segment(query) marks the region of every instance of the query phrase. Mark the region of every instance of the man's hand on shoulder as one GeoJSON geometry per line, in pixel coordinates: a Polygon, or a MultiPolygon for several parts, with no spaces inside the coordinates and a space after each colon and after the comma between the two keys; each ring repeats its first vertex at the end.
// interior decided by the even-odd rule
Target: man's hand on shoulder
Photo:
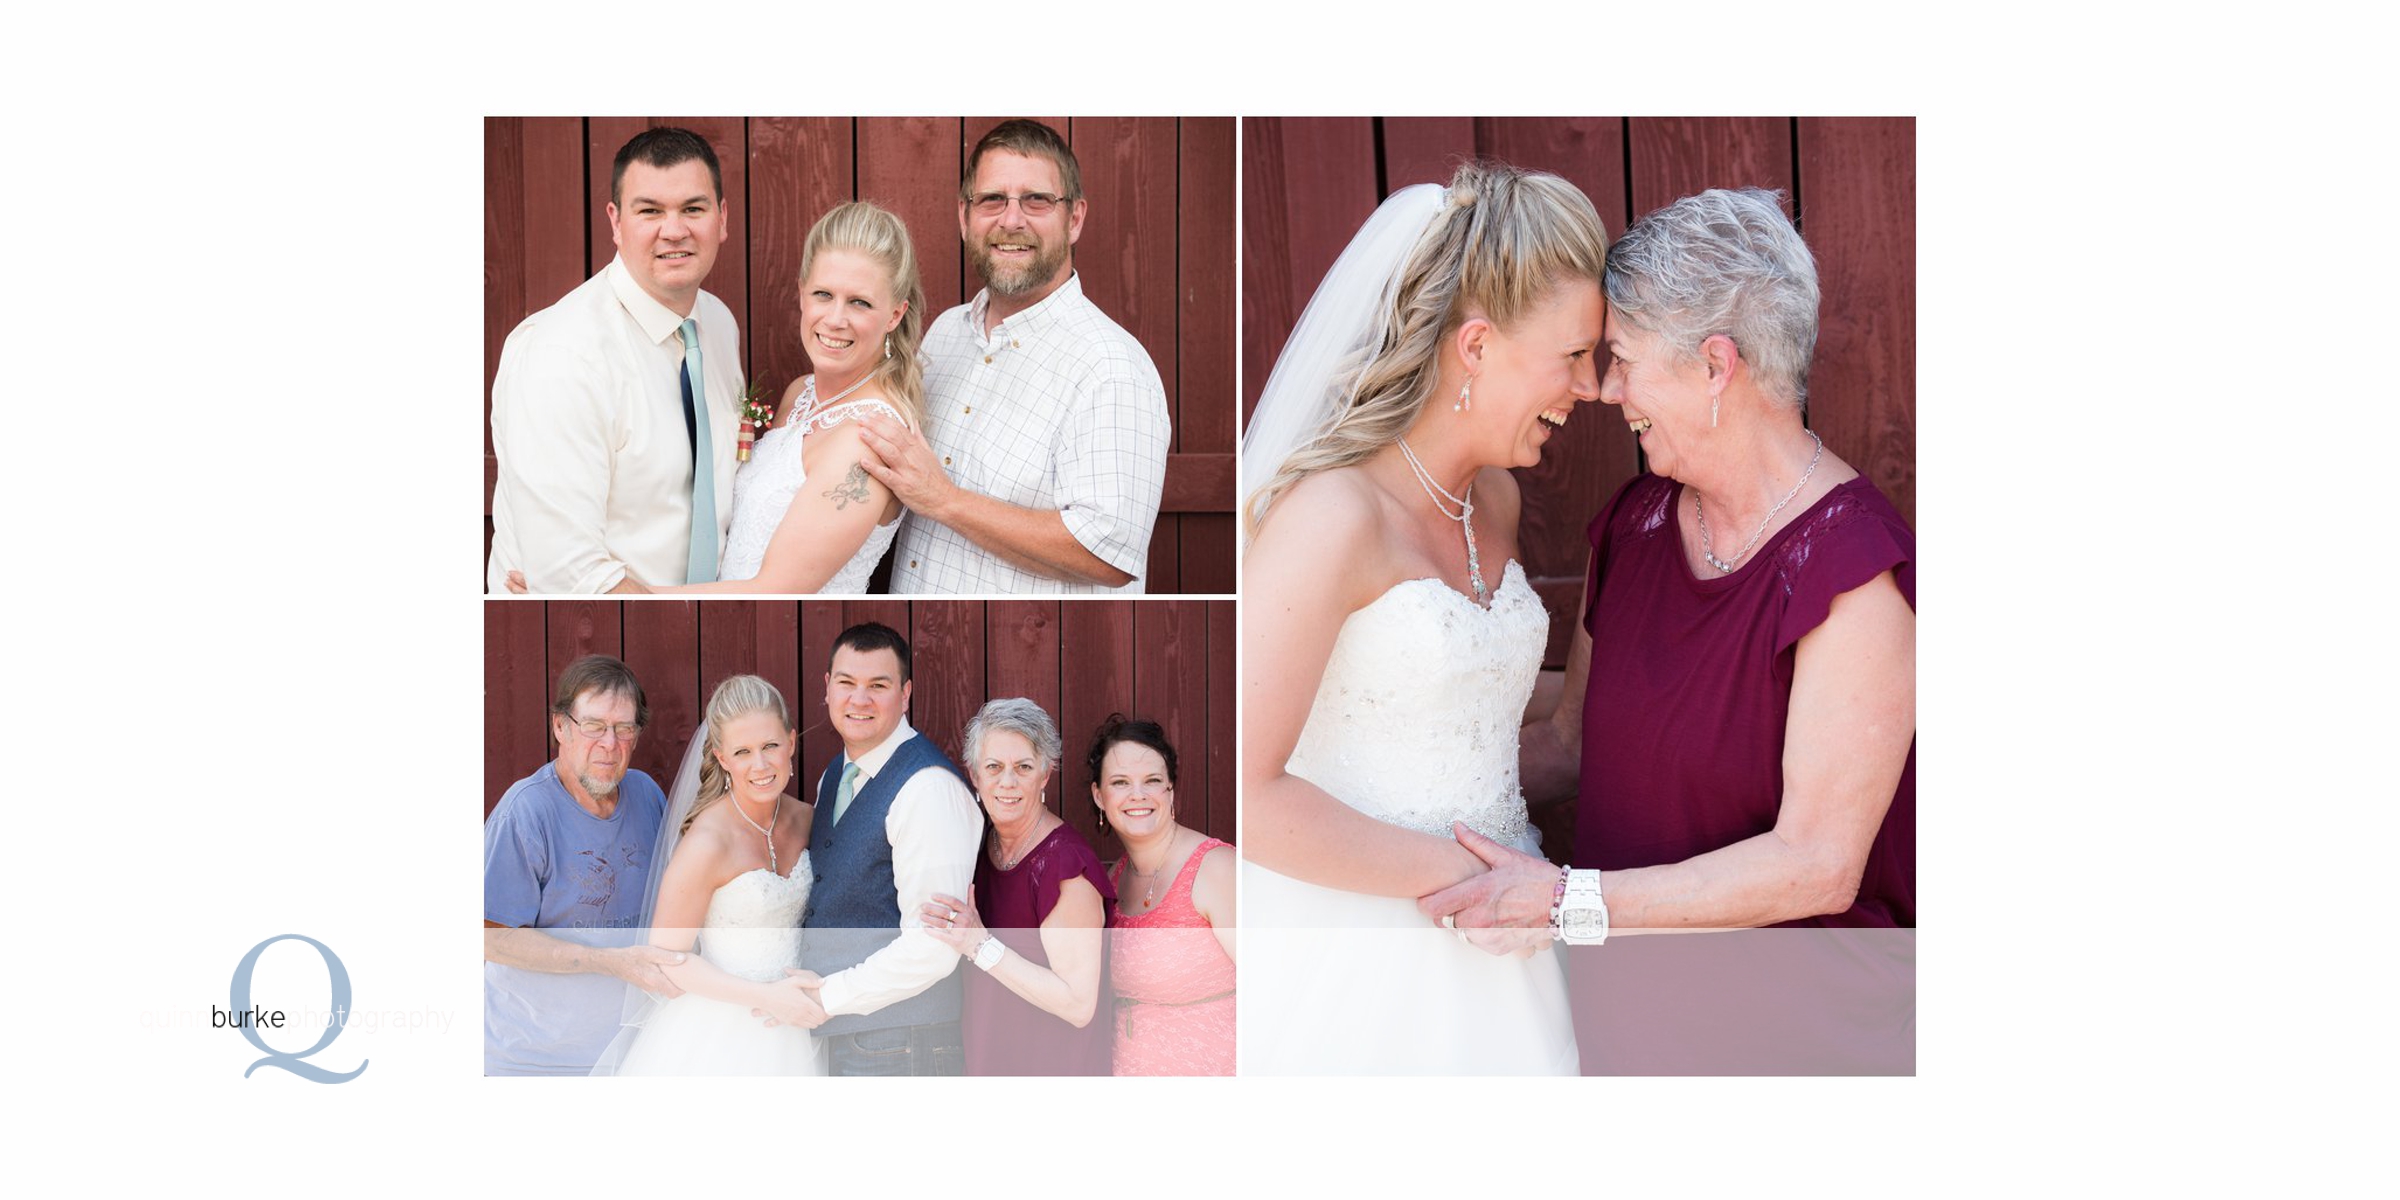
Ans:
{"type": "Polygon", "coordinates": [[[869,475],[890,489],[908,509],[939,521],[957,488],[943,470],[935,453],[924,435],[883,414],[872,414],[856,419],[864,448],[861,464],[869,475]]]}

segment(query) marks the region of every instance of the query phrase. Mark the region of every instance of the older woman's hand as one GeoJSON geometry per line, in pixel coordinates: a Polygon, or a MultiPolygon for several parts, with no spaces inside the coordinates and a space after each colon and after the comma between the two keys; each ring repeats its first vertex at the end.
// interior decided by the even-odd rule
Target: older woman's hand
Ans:
{"type": "Polygon", "coordinates": [[[1484,874],[1419,900],[1420,912],[1457,931],[1478,948],[1495,955],[1528,954],[1547,947],[1551,941],[1550,914],[1561,873],[1555,865],[1496,842],[1461,823],[1453,823],[1454,837],[1489,868],[1484,874]]]}
{"type": "Polygon", "coordinates": [[[928,933],[961,955],[970,954],[988,935],[973,903],[973,889],[970,885],[968,900],[964,901],[937,893],[921,908],[921,918],[928,933]]]}

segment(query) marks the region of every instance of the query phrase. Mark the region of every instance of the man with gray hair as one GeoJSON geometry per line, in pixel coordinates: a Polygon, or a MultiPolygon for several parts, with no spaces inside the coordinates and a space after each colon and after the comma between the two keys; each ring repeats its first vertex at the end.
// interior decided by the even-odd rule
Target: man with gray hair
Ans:
{"type": "Polygon", "coordinates": [[[659,970],[684,956],[641,943],[641,916],[652,872],[664,867],[651,861],[665,809],[664,794],[646,774],[627,765],[648,715],[645,695],[630,669],[616,658],[594,655],[579,659],[561,673],[550,717],[558,756],[510,788],[485,822],[485,1071],[492,1075],[586,1075],[618,1030],[627,982],[669,998],[680,991],[659,970]]]}
{"type": "Polygon", "coordinates": [[[1085,298],[1071,256],[1087,213],[1077,160],[1063,137],[1040,122],[1012,119],[983,136],[968,157],[957,210],[966,253],[987,286],[969,303],[944,312],[929,328],[924,341],[927,435],[877,417],[861,427],[868,451],[861,464],[909,508],[896,551],[890,589],[895,594],[1139,593],[1162,495],[1172,429],[1160,376],[1140,343],[1085,298]]]}

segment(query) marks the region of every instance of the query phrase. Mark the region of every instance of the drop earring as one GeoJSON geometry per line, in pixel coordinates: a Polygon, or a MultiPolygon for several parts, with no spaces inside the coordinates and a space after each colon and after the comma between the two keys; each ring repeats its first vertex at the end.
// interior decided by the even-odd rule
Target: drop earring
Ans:
{"type": "Polygon", "coordinates": [[[1463,382],[1457,399],[1454,403],[1453,412],[1471,411],[1471,379],[1463,382]]]}
{"type": "Polygon", "coordinates": [[[892,357],[891,344],[888,335],[883,339],[883,356],[887,361],[892,357]]]}
{"type": "Polygon", "coordinates": [[[1711,415],[1711,428],[1714,429],[1718,427],[1718,410],[1721,396],[1712,396],[1711,415]]]}

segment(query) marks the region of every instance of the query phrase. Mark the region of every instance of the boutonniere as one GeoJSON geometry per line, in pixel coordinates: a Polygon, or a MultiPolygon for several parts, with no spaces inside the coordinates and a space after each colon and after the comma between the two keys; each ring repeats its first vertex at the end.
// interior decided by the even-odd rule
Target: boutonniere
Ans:
{"type": "Polygon", "coordinates": [[[753,378],[746,386],[741,399],[742,418],[737,443],[737,461],[744,462],[749,460],[754,442],[760,431],[770,428],[774,417],[774,400],[762,381],[753,378]]]}

